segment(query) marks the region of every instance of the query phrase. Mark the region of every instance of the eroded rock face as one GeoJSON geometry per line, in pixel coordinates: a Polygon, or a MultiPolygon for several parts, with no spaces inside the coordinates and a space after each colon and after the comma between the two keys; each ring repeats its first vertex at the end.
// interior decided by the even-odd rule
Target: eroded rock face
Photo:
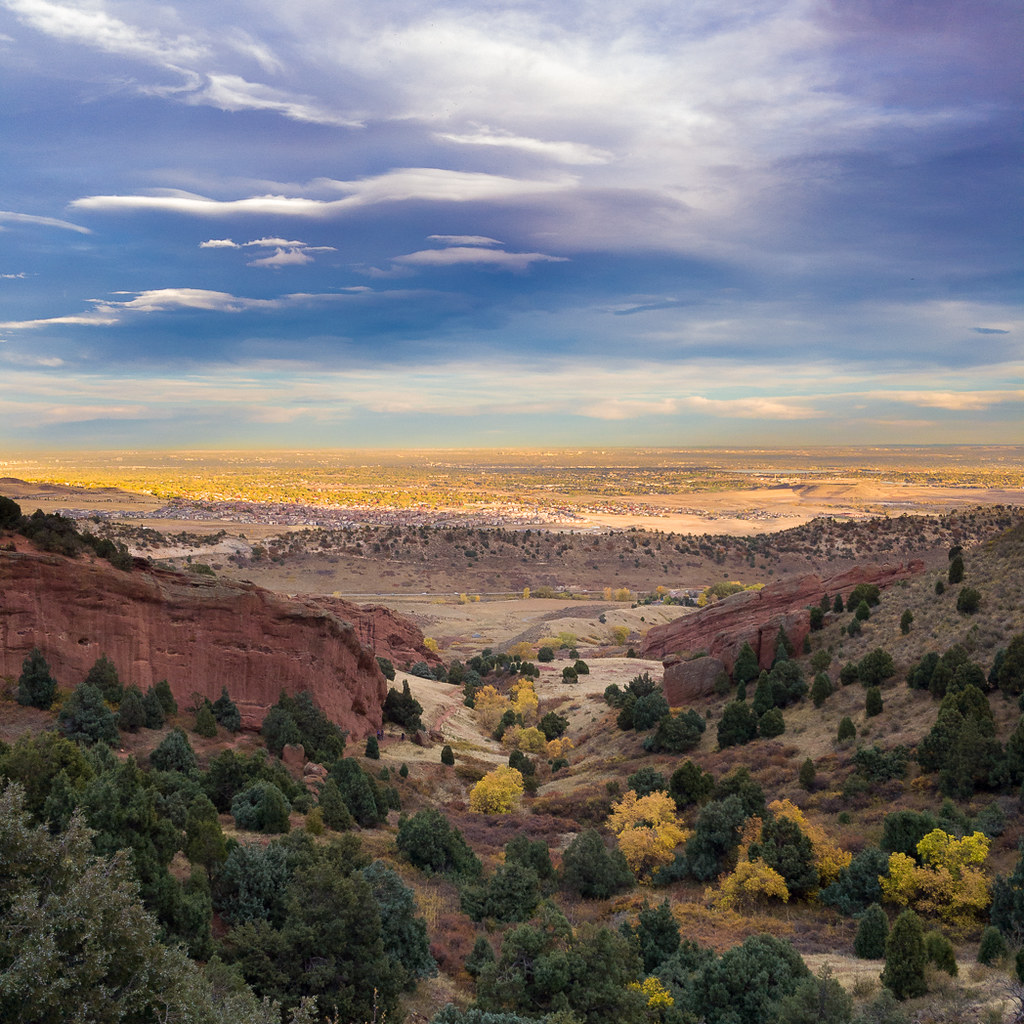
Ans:
{"type": "Polygon", "coordinates": [[[687,660],[671,657],[665,660],[663,683],[664,696],[671,707],[685,706],[693,701],[713,694],[715,682],[721,672],[725,671],[725,664],[717,658],[708,656],[687,660]]]}
{"type": "Polygon", "coordinates": [[[307,689],[329,718],[357,739],[379,729],[387,686],[370,647],[365,645],[352,621],[362,615],[362,610],[333,601],[330,610],[313,600],[285,598],[250,584],[187,575],[139,565],[127,574],[103,561],[83,557],[75,560],[23,548],[0,551],[0,674],[18,677],[23,659],[34,646],[42,651],[61,687],[76,686],[103,653],[115,663],[122,681],[145,688],[166,677],[179,706],[190,704],[194,693],[216,699],[225,685],[238,706],[245,728],[256,729],[282,689],[291,694],[307,689]]]}
{"type": "MultiPolygon", "coordinates": [[[[799,651],[810,628],[809,606],[820,604],[823,595],[847,597],[857,584],[868,583],[883,588],[895,581],[924,570],[924,562],[914,561],[906,564],[857,567],[824,580],[811,573],[770,584],[759,591],[743,591],[668,623],[650,628],[643,641],[641,657],[665,659],[668,655],[702,651],[720,660],[730,672],[743,642],[750,643],[762,668],[768,668],[774,659],[776,639],[781,625],[795,650],[799,651]]],[[[666,698],[673,704],[681,703],[669,695],[670,673],[666,668],[666,698]]],[[[683,660],[673,664],[689,664],[683,660]]]]}
{"type": "Polygon", "coordinates": [[[375,655],[389,659],[396,667],[420,661],[433,665],[439,664],[441,659],[424,645],[424,636],[421,630],[408,619],[384,606],[357,606],[338,598],[326,597],[313,597],[313,602],[343,619],[352,623],[362,643],[374,651],[375,655]]]}

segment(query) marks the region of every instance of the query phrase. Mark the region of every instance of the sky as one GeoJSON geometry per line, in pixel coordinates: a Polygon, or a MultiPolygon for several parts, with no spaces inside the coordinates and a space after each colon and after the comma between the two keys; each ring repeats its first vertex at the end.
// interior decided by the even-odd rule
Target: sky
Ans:
{"type": "Polygon", "coordinates": [[[1020,443],[1024,438],[1024,320],[1022,316],[1022,145],[1024,6],[1017,0],[476,0],[472,2],[264,0],[0,0],[0,449],[133,448],[1020,443]]]}

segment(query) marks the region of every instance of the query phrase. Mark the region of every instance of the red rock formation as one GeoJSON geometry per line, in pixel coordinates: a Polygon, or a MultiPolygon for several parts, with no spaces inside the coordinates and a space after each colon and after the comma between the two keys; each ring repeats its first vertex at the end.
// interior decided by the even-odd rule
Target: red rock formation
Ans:
{"type": "MultiPolygon", "coordinates": [[[[915,561],[908,564],[858,567],[824,580],[811,574],[772,583],[758,591],[743,591],[665,624],[651,628],[643,639],[641,657],[665,659],[670,654],[702,651],[721,660],[730,671],[743,642],[749,642],[763,668],[768,668],[774,659],[776,637],[781,626],[798,652],[809,629],[809,606],[819,604],[824,594],[847,596],[861,582],[882,587],[924,569],[924,562],[915,561]]],[[[666,671],[666,687],[671,684],[666,671]]]]}
{"type": "Polygon", "coordinates": [[[715,657],[700,657],[690,660],[683,660],[671,655],[664,663],[663,692],[666,699],[671,707],[682,707],[697,699],[709,696],[714,692],[714,684],[720,673],[726,670],[724,663],[715,657]]]}
{"type": "Polygon", "coordinates": [[[179,704],[189,704],[194,692],[216,699],[225,685],[240,710],[245,728],[257,728],[282,689],[292,694],[306,689],[330,718],[357,739],[380,728],[387,685],[371,651],[351,622],[364,615],[363,610],[334,601],[330,610],[311,600],[285,598],[254,586],[140,566],[132,572],[119,571],[103,561],[87,558],[72,559],[26,549],[19,539],[17,551],[0,550],[0,674],[18,677],[24,657],[35,645],[41,649],[60,685],[68,689],[80,682],[102,653],[113,661],[123,681],[145,688],[166,677],[179,704]]]}
{"type": "Polygon", "coordinates": [[[363,644],[372,649],[376,655],[391,660],[398,668],[407,663],[422,661],[432,665],[441,663],[440,657],[424,645],[424,634],[410,620],[384,606],[357,606],[337,598],[319,596],[311,598],[315,603],[344,620],[351,622],[363,644]]]}

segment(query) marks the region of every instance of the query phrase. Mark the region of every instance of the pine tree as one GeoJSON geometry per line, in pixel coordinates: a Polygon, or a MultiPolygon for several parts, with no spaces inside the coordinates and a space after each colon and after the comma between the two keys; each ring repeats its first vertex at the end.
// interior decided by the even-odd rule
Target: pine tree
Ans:
{"type": "Polygon", "coordinates": [[[841,743],[846,740],[855,738],[856,734],[856,728],[850,717],[844,716],[840,721],[837,732],[837,742],[841,743]]]}
{"type": "Polygon", "coordinates": [[[885,956],[887,939],[889,934],[889,926],[888,919],[884,911],[878,903],[872,903],[861,917],[854,941],[854,951],[856,956],[862,959],[879,959],[885,956]]]}
{"type": "Polygon", "coordinates": [[[333,779],[328,778],[320,790],[319,805],[323,818],[323,822],[326,827],[335,831],[347,831],[353,827],[354,821],[337,784],[333,779]]]}
{"type": "Polygon", "coordinates": [[[61,709],[58,719],[59,725],[69,739],[89,745],[97,743],[113,744],[117,741],[118,733],[115,717],[105,703],[99,690],[94,686],[83,682],[73,692],[61,709]]]}
{"type": "Polygon", "coordinates": [[[133,685],[125,689],[117,717],[117,725],[120,730],[132,733],[136,732],[146,724],[146,710],[143,696],[138,687],[133,685]]]}
{"type": "Polygon", "coordinates": [[[801,765],[798,776],[798,780],[803,789],[809,792],[813,791],[816,778],[816,771],[814,762],[809,756],[801,765]]]}
{"type": "Polygon", "coordinates": [[[104,654],[93,664],[83,681],[98,688],[106,701],[117,704],[122,700],[123,689],[115,666],[104,654]]]}
{"type": "Polygon", "coordinates": [[[18,684],[17,699],[19,704],[46,710],[50,708],[56,695],[57,684],[50,672],[50,668],[40,650],[34,647],[23,662],[18,684]]]}
{"type": "Polygon", "coordinates": [[[907,909],[898,916],[886,940],[885,949],[885,965],[880,981],[900,1000],[923,995],[927,990],[925,971],[928,960],[924,942],[924,934],[921,921],[914,911],[907,909]]]}
{"type": "Polygon", "coordinates": [[[211,709],[216,722],[230,732],[238,732],[241,728],[241,716],[238,708],[229,695],[226,687],[222,687],[221,695],[213,704],[211,709]]]}
{"type": "Polygon", "coordinates": [[[154,688],[150,687],[143,698],[144,724],[145,728],[152,730],[160,729],[164,724],[166,719],[163,706],[154,688]]]}
{"type": "Polygon", "coordinates": [[[370,735],[367,739],[364,752],[364,756],[371,759],[380,759],[379,743],[375,735],[370,735]]]}
{"type": "Polygon", "coordinates": [[[441,763],[450,766],[455,765],[455,758],[454,753],[450,745],[446,744],[442,749],[440,757],[441,763]]]}
{"type": "Polygon", "coordinates": [[[204,738],[212,738],[216,736],[217,732],[217,725],[210,703],[205,701],[196,714],[195,729],[196,734],[204,738]]]}

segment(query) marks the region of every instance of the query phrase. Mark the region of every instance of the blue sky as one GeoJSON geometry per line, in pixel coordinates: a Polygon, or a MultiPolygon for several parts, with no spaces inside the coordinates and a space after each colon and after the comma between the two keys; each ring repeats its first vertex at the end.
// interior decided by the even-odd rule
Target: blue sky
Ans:
{"type": "Polygon", "coordinates": [[[78,447],[649,445],[1019,442],[1024,438],[1024,353],[1021,310],[1021,81],[1024,9],[1017,0],[546,0],[542,3],[240,2],[0,0],[0,442],[7,449],[78,447]]]}

